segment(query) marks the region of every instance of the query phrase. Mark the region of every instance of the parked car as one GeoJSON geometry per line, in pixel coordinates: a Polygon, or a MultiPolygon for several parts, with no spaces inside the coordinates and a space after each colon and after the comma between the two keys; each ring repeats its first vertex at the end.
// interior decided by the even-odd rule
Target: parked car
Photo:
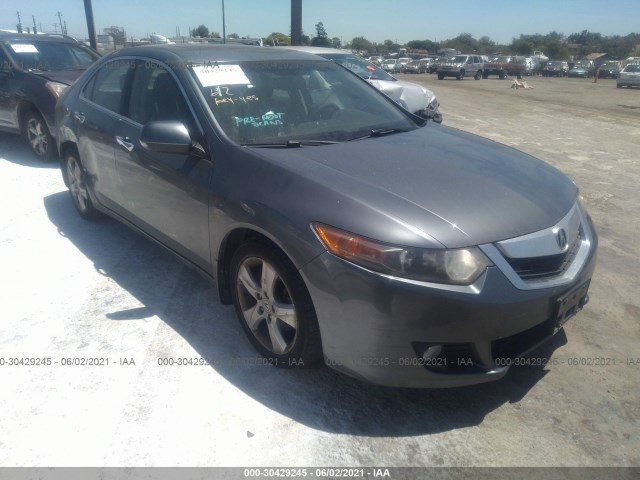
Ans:
{"type": "Polygon", "coordinates": [[[482,72],[482,78],[487,78],[491,75],[497,75],[500,79],[504,79],[508,76],[520,76],[524,74],[526,67],[524,57],[510,56],[499,56],[493,58],[488,62],[484,62],[484,68],[482,72]]]}
{"type": "Polygon", "coordinates": [[[600,66],[597,70],[599,78],[610,78],[617,79],[620,73],[620,62],[607,62],[600,66]]]}
{"type": "Polygon", "coordinates": [[[568,72],[567,76],[570,78],[588,78],[591,76],[589,70],[585,67],[579,66],[575,66],[568,72]]]}
{"type": "Polygon", "coordinates": [[[429,62],[421,60],[416,60],[408,63],[403,67],[402,73],[415,73],[413,74],[427,73],[429,66],[429,62]]]}
{"type": "Polygon", "coordinates": [[[593,223],[578,200],[578,187],[556,168],[514,149],[453,128],[418,120],[370,85],[338,64],[303,52],[271,48],[180,44],[122,49],[98,61],[61,97],[56,113],[62,173],[77,212],[86,219],[104,212],[150,237],[215,282],[221,302],[234,305],[240,324],[253,345],[273,365],[294,368],[324,362],[346,373],[381,385],[413,387],[470,385],[502,378],[515,358],[549,338],[587,303],[589,282],[595,269],[597,239],[593,223]]]}
{"type": "Polygon", "coordinates": [[[629,64],[624,67],[620,72],[620,74],[617,80],[617,88],[627,87],[640,86],[640,62],[635,64],[629,64]]]}
{"type": "Polygon", "coordinates": [[[542,75],[546,77],[552,76],[557,77],[563,77],[568,75],[569,69],[567,61],[560,61],[554,60],[547,63],[543,69],[542,75]]]}
{"type": "Polygon", "coordinates": [[[99,57],[94,51],[70,38],[59,35],[39,35],[0,33],[0,130],[22,134],[34,155],[41,160],[46,160],[56,151],[54,137],[54,110],[55,104],[61,93],[90,65],[99,57]]]}
{"type": "Polygon", "coordinates": [[[382,69],[388,72],[393,73],[400,73],[401,71],[402,66],[398,61],[398,59],[385,59],[382,63],[381,65],[382,69]]]}
{"type": "Polygon", "coordinates": [[[475,80],[480,80],[482,77],[484,69],[484,60],[478,55],[455,55],[446,61],[440,64],[437,71],[438,79],[441,80],[447,77],[454,77],[459,80],[462,80],[466,75],[473,76],[475,80]]]}
{"type": "Polygon", "coordinates": [[[384,57],[382,56],[372,56],[367,59],[368,62],[375,64],[375,65],[380,66],[383,61],[384,61],[384,57]]]}
{"type": "Polygon", "coordinates": [[[401,66],[400,68],[401,70],[412,61],[412,59],[408,57],[400,57],[402,58],[398,58],[398,62],[401,66]]]}
{"type": "Polygon", "coordinates": [[[567,76],[577,78],[592,78],[595,74],[595,67],[593,61],[584,60],[580,60],[571,65],[567,76]]]}
{"type": "Polygon", "coordinates": [[[439,103],[434,93],[430,90],[415,83],[400,81],[383,70],[362,58],[347,51],[338,49],[321,47],[294,46],[285,48],[314,54],[332,60],[345,67],[366,80],[375,87],[384,93],[409,111],[423,118],[431,119],[437,122],[442,122],[442,116],[439,110],[439,103]]]}

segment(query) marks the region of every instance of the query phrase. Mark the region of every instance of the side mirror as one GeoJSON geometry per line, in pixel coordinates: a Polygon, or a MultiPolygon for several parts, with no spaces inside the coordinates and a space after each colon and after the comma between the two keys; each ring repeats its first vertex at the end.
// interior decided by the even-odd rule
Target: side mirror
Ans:
{"type": "Polygon", "coordinates": [[[140,138],[141,145],[149,150],[160,153],[187,154],[191,152],[193,143],[190,135],[187,129],[183,123],[179,121],[154,121],[148,123],[143,127],[140,138]]]}

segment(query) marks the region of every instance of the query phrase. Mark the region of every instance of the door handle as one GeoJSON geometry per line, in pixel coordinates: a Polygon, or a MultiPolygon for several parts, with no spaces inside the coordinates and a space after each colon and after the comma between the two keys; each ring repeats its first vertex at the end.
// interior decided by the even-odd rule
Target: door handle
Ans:
{"type": "Polygon", "coordinates": [[[84,123],[85,121],[85,117],[84,113],[80,112],[74,112],[74,116],[80,123],[84,123]]]}
{"type": "Polygon", "coordinates": [[[134,148],[134,144],[129,141],[130,139],[127,137],[116,136],[115,138],[118,144],[124,148],[129,152],[131,152],[134,148]]]}

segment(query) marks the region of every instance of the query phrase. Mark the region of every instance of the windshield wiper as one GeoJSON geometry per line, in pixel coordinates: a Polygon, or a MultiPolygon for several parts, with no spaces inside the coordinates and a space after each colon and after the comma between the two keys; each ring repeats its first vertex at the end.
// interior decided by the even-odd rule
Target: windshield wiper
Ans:
{"type": "Polygon", "coordinates": [[[385,136],[390,134],[407,132],[408,130],[393,128],[387,129],[371,129],[369,134],[359,137],[355,138],[351,140],[358,140],[366,138],[376,137],[380,137],[385,136]]]}
{"type": "Polygon", "coordinates": [[[245,144],[241,145],[246,147],[265,148],[298,148],[302,146],[314,146],[334,144],[340,143],[336,141],[314,140],[289,140],[285,143],[267,143],[245,144]]]}

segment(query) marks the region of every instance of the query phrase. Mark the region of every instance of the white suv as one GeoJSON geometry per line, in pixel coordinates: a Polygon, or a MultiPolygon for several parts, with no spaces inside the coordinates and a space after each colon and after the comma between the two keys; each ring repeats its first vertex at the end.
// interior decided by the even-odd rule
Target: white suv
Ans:
{"type": "Polygon", "coordinates": [[[441,80],[448,76],[461,80],[468,75],[473,76],[475,80],[481,80],[484,69],[484,59],[479,55],[455,55],[446,61],[440,64],[437,71],[438,79],[441,80]]]}

